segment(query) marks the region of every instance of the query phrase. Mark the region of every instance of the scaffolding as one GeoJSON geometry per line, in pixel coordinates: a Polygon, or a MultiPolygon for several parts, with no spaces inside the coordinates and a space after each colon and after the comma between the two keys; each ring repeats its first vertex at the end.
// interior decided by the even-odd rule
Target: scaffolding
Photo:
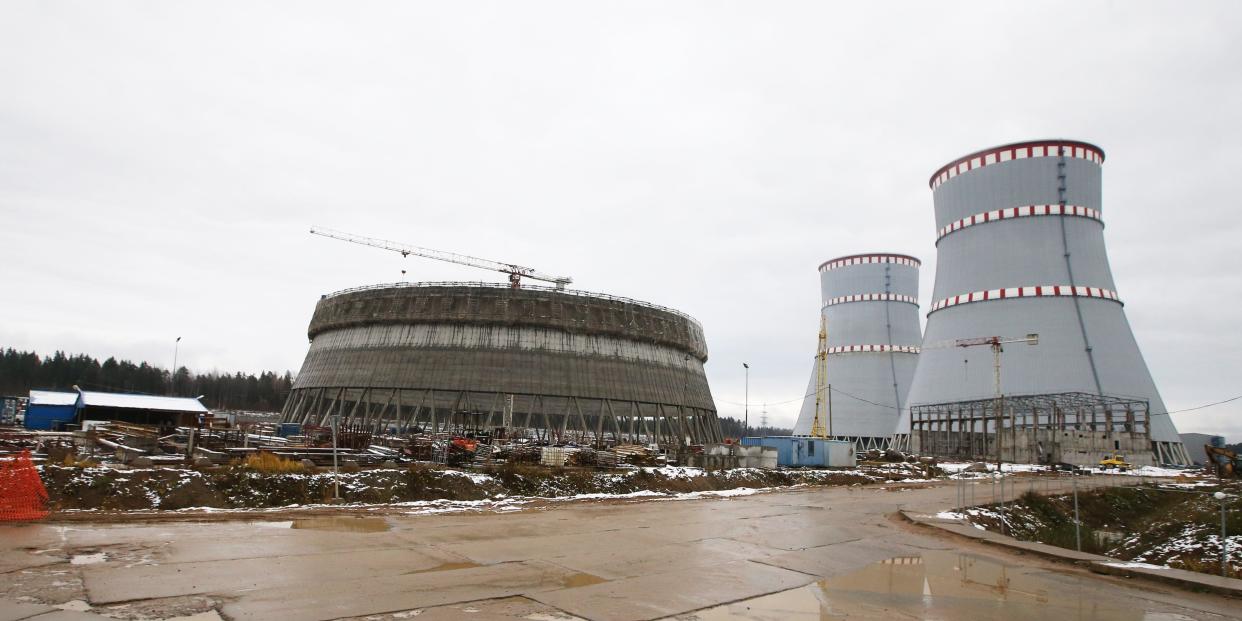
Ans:
{"type": "Polygon", "coordinates": [[[1099,454],[1114,452],[1152,454],[1149,420],[1149,402],[1141,399],[1076,392],[1029,394],[915,406],[911,407],[911,439],[921,453],[962,459],[1035,463],[1090,463],[1099,454]]]}

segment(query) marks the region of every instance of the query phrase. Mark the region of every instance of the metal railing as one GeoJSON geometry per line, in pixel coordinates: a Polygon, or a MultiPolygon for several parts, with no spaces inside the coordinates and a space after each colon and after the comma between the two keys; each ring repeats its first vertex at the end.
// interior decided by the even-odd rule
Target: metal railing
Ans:
{"type": "MultiPolygon", "coordinates": [[[[689,321],[702,330],[702,325],[697,319],[681,311],[667,307],[626,297],[594,292],[533,285],[523,285],[520,290],[529,290],[567,295],[583,298],[601,299],[668,313],[689,321]]],[[[503,283],[477,282],[402,282],[366,285],[340,290],[323,296],[325,299],[363,291],[400,288],[463,287],[486,289],[510,289],[510,285],[503,283]]]]}

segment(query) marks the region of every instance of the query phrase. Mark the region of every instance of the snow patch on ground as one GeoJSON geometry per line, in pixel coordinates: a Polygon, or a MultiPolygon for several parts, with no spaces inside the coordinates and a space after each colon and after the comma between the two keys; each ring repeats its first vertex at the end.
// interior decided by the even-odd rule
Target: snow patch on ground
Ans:
{"type": "Polygon", "coordinates": [[[457,470],[442,470],[443,474],[450,476],[458,476],[470,479],[473,484],[480,485],[484,485],[498,483],[498,480],[493,476],[481,473],[457,470]]]}
{"type": "Polygon", "coordinates": [[[1171,568],[1161,565],[1156,565],[1139,562],[1103,562],[1102,565],[1119,568],[1136,568],[1162,570],[1167,570],[1171,568]]]}

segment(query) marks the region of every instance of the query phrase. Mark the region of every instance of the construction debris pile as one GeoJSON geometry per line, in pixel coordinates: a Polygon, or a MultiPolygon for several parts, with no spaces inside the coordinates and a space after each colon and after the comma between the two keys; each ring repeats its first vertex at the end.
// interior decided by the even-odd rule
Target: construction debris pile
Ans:
{"type": "MultiPolygon", "coordinates": [[[[90,423],[85,430],[54,432],[11,429],[0,431],[0,457],[27,449],[36,455],[36,462],[71,463],[76,460],[143,468],[164,465],[218,466],[244,462],[250,455],[267,454],[312,468],[333,467],[352,469],[415,463],[441,464],[456,467],[489,467],[509,463],[558,467],[611,469],[623,466],[659,466],[676,460],[663,453],[657,445],[621,444],[605,448],[571,444],[556,445],[527,437],[505,438],[483,433],[416,433],[404,435],[381,435],[357,426],[330,427],[306,424],[246,421],[235,423],[209,418],[194,427],[164,427],[115,421],[90,423]]],[[[703,447],[691,447],[701,453],[703,447]]]]}

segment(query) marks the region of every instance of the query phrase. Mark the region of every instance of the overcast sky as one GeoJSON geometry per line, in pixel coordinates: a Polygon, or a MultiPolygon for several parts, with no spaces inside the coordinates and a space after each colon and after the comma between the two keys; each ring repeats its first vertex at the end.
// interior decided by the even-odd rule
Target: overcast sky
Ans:
{"type": "MultiPolygon", "coordinates": [[[[1242,153],[1242,3],[1106,2],[1025,3],[599,2],[71,2],[8,0],[0,12],[0,346],[171,362],[174,338],[183,336],[179,361],[195,370],[297,370],[306,351],[306,326],[320,294],[363,284],[410,280],[502,280],[503,276],[309,236],[312,224],[528,265],[573,277],[577,288],[633,297],[684,310],[703,322],[710,350],[708,374],[721,414],[742,415],[743,361],[751,363],[751,402],[768,402],[771,421],[792,425],[810,370],[817,329],[820,261],[869,250],[907,253],[923,258],[921,301],[928,308],[936,259],[929,175],[956,156],[1000,143],[1051,136],[1087,140],[1103,147],[1105,233],[1119,295],[1168,408],[1193,407],[1242,393],[1238,251],[1242,222],[1236,188],[1242,153]]],[[[1242,436],[1241,402],[1174,417],[1180,429],[1242,436]]]]}

